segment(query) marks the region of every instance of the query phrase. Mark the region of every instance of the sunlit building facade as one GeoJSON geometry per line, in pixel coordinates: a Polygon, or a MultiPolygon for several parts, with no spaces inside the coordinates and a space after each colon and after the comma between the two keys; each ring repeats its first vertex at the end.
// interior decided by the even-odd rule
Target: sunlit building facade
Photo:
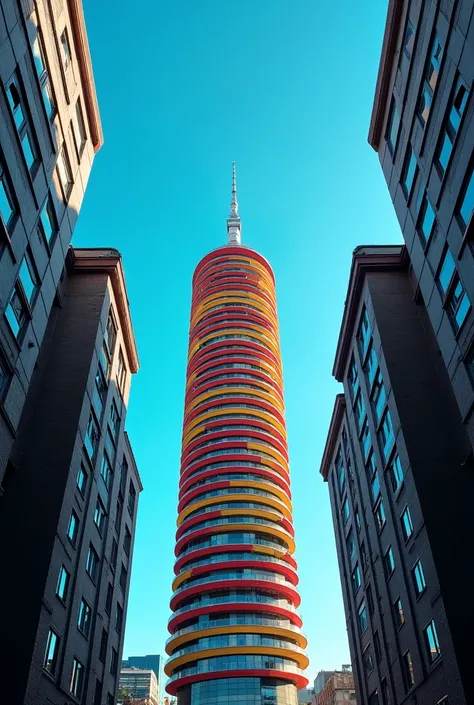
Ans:
{"type": "Polygon", "coordinates": [[[281,363],[274,275],[268,262],[256,252],[241,245],[234,172],[231,211],[227,222],[228,244],[209,253],[199,263],[194,273],[176,543],[176,558],[167,652],[170,656],[165,668],[168,694],[178,697],[178,705],[212,705],[223,702],[244,705],[297,704],[297,689],[307,686],[304,670],[309,662],[304,652],[306,641],[300,630],[302,623],[297,611],[299,605],[291,499],[281,363]]]}

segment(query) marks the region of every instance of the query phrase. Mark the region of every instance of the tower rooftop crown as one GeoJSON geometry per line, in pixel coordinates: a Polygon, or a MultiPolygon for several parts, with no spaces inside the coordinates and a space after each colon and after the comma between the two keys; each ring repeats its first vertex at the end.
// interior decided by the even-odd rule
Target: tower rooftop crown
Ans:
{"type": "Polygon", "coordinates": [[[228,245],[241,245],[241,220],[238,211],[236,180],[236,176],[235,161],[232,162],[232,195],[229,216],[227,220],[227,225],[228,245]]]}

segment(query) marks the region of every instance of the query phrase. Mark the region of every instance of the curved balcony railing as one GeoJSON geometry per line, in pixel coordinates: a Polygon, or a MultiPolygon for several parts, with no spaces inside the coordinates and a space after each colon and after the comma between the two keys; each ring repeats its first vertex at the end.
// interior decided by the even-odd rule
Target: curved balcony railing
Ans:
{"type": "Polygon", "coordinates": [[[231,500],[227,502],[213,504],[198,508],[194,511],[188,514],[181,522],[181,526],[190,519],[194,519],[216,511],[240,509],[249,509],[274,512],[279,518],[281,520],[285,518],[283,514],[275,506],[261,502],[247,502],[243,500],[231,500]]]}
{"type": "Polygon", "coordinates": [[[201,643],[185,647],[177,651],[166,661],[166,665],[186,654],[203,651],[208,649],[246,646],[266,647],[287,649],[303,655],[306,651],[290,641],[269,637],[256,638],[262,635],[251,635],[227,635],[222,641],[218,641],[218,637],[208,637],[201,640],[204,643],[201,643]],[[242,639],[238,644],[237,636],[241,637],[245,636],[245,644],[242,639]]]}
{"type": "Polygon", "coordinates": [[[187,589],[196,585],[202,584],[203,585],[216,582],[232,580],[260,580],[274,583],[286,586],[295,589],[294,584],[290,581],[279,575],[263,571],[251,571],[251,573],[246,575],[231,571],[223,575],[208,576],[204,578],[198,578],[194,580],[191,577],[188,582],[175,590],[173,593],[173,598],[187,589]]]}
{"type": "Polygon", "coordinates": [[[201,631],[220,627],[231,626],[268,626],[274,628],[281,628],[289,630],[302,635],[301,629],[292,624],[289,620],[277,619],[272,619],[260,617],[256,614],[249,615],[243,612],[242,615],[234,618],[225,618],[194,624],[175,631],[173,635],[167,639],[166,644],[170,643],[178,637],[196,631],[201,631]]]}
{"type": "Polygon", "coordinates": [[[260,545],[270,547],[276,550],[283,551],[288,551],[287,547],[275,539],[275,541],[269,541],[265,539],[261,539],[252,533],[251,538],[246,538],[239,541],[228,541],[224,539],[228,538],[233,539],[238,538],[231,533],[229,534],[220,534],[210,539],[205,539],[197,544],[192,546],[185,550],[179,552],[178,559],[200,549],[221,545],[233,545],[246,544],[250,543],[256,545],[260,545]]]}
{"type": "MultiPolygon", "coordinates": [[[[251,472],[247,473],[237,472],[239,473],[220,474],[216,476],[208,477],[192,485],[181,498],[181,501],[185,500],[187,495],[194,490],[207,484],[213,484],[217,482],[239,480],[257,482],[270,485],[282,491],[281,486],[265,476],[255,474],[251,472]]],[[[241,466],[239,463],[226,463],[226,467],[241,466]]],[[[269,471],[279,476],[271,467],[269,471]]],[[[254,464],[254,467],[258,467],[261,468],[261,464],[254,464]]],[[[245,468],[248,464],[244,464],[245,468]]]]}
{"type": "MultiPolygon", "coordinates": [[[[282,500],[274,493],[253,487],[247,487],[229,486],[207,492],[197,496],[190,501],[185,507],[188,508],[201,501],[218,496],[227,497],[229,501],[234,501],[231,495],[242,494],[252,495],[256,497],[261,497],[278,501],[282,506],[286,506],[282,500]]],[[[267,484],[273,484],[270,480],[267,484]]]]}
{"type": "Polygon", "coordinates": [[[279,513],[275,510],[273,510],[276,516],[275,521],[268,520],[259,517],[239,515],[225,516],[201,522],[191,527],[180,535],[180,540],[199,530],[206,528],[211,528],[217,526],[224,526],[230,524],[246,524],[258,526],[266,526],[277,529],[290,537],[292,536],[286,530],[282,528],[279,522],[279,513]]]}
{"type": "Polygon", "coordinates": [[[169,620],[170,621],[175,617],[185,613],[193,609],[198,609],[204,607],[211,607],[221,604],[264,604],[275,607],[280,607],[296,614],[296,610],[290,601],[283,599],[271,598],[264,595],[234,595],[216,596],[212,598],[205,598],[182,607],[174,611],[169,620]]]}
{"type": "MultiPolygon", "coordinates": [[[[228,663],[212,663],[213,659],[206,659],[207,664],[199,664],[195,666],[183,668],[178,671],[169,679],[169,683],[182,678],[188,675],[210,673],[221,671],[244,670],[262,669],[275,670],[291,673],[304,677],[304,671],[299,668],[296,663],[288,659],[280,659],[276,657],[269,656],[264,658],[252,657],[256,660],[244,662],[232,661],[228,658],[228,663]]],[[[215,657],[219,659],[225,657],[215,657]]]]}
{"type": "Polygon", "coordinates": [[[292,570],[296,573],[296,570],[287,562],[281,559],[269,555],[256,552],[235,552],[233,553],[221,553],[214,555],[206,556],[205,558],[189,563],[187,563],[185,569],[175,577],[175,579],[180,577],[180,575],[195,567],[211,565],[232,561],[255,562],[259,561],[273,563],[292,570]]]}

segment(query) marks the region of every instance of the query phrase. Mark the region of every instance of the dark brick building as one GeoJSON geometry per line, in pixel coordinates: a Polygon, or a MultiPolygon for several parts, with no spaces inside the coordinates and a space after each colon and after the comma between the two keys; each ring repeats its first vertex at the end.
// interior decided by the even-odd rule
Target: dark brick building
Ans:
{"type": "Polygon", "coordinates": [[[5,702],[64,705],[78,702],[97,705],[112,705],[120,671],[138,500],[141,483],[124,426],[131,376],[139,368],[120,256],[115,250],[77,250],[69,249],[66,269],[51,311],[10,460],[9,481],[0,504],[0,554],[2,558],[1,603],[8,606],[2,618],[2,637],[14,659],[12,677],[3,679],[2,698],[5,702]]]}
{"type": "Polygon", "coordinates": [[[357,700],[368,705],[393,705],[406,702],[421,705],[467,705],[474,702],[469,637],[474,627],[470,553],[473,522],[471,499],[474,489],[474,469],[469,459],[470,439],[460,414],[450,378],[405,246],[357,247],[354,256],[333,374],[344,386],[344,393],[337,396],[320,470],[329,487],[357,700]]]}
{"type": "Polygon", "coordinates": [[[402,231],[419,290],[422,296],[444,360],[461,415],[471,440],[471,454],[474,444],[474,220],[472,216],[474,204],[474,103],[472,96],[474,73],[474,0],[390,0],[368,142],[377,152],[402,231]]]}
{"type": "Polygon", "coordinates": [[[95,154],[102,144],[102,134],[82,8],[81,0],[1,0],[0,5],[0,495],[3,490],[5,473],[28,390],[38,357],[69,245],[81,206],[95,154]]]}

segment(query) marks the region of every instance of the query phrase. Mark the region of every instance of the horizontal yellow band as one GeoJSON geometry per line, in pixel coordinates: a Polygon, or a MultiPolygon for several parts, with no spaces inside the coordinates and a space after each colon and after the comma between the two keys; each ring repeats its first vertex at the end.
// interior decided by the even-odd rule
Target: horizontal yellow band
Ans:
{"type": "Polygon", "coordinates": [[[165,674],[169,677],[173,674],[176,669],[191,661],[200,660],[220,656],[235,654],[273,655],[277,657],[287,658],[296,662],[301,669],[305,669],[309,663],[308,657],[304,654],[283,648],[258,646],[235,646],[231,647],[224,647],[212,649],[208,649],[198,652],[194,651],[184,655],[166,664],[164,668],[165,674]]]}
{"type": "MultiPolygon", "coordinates": [[[[189,413],[191,411],[201,402],[223,394],[235,394],[233,393],[251,394],[257,397],[265,400],[276,407],[283,415],[284,411],[284,405],[277,397],[270,393],[261,391],[258,389],[249,389],[244,387],[234,386],[230,386],[224,389],[217,389],[211,390],[199,395],[188,404],[186,405],[185,414],[189,413]]],[[[247,398],[243,398],[245,399],[244,403],[252,403],[247,401],[247,398]]]]}
{"type": "MultiPolygon", "coordinates": [[[[215,421],[221,416],[225,416],[231,414],[243,414],[263,420],[276,429],[286,438],[286,430],[284,425],[270,415],[270,413],[263,410],[241,408],[237,406],[215,411],[204,411],[187,424],[183,431],[183,449],[191,439],[188,437],[191,432],[198,431],[202,423],[210,419],[215,421]]],[[[233,423],[238,423],[238,418],[234,419],[223,419],[224,422],[233,423]]]]}
{"type": "MultiPolygon", "coordinates": [[[[235,531],[238,532],[261,533],[268,534],[285,542],[288,547],[288,553],[293,554],[295,550],[295,543],[292,537],[284,530],[276,527],[258,524],[236,523],[234,524],[230,523],[228,524],[219,524],[212,527],[212,533],[227,533],[235,531]]],[[[190,534],[186,538],[190,540],[192,539],[192,535],[190,534]]],[[[283,546],[282,551],[286,552],[283,546]]]]}
{"type": "Polygon", "coordinates": [[[299,647],[306,648],[307,644],[307,639],[303,634],[281,627],[275,627],[263,625],[226,625],[228,626],[214,627],[193,631],[183,634],[168,642],[166,646],[166,653],[170,655],[186,642],[202,638],[224,634],[237,634],[241,633],[250,634],[264,634],[291,640],[295,641],[299,647]]]}
{"type": "Polygon", "coordinates": [[[291,521],[292,517],[290,511],[281,501],[255,494],[234,494],[213,496],[187,506],[179,515],[176,522],[178,527],[182,523],[187,516],[197,510],[215,504],[238,501],[249,502],[258,502],[272,507],[282,512],[286,518],[291,521]]]}

